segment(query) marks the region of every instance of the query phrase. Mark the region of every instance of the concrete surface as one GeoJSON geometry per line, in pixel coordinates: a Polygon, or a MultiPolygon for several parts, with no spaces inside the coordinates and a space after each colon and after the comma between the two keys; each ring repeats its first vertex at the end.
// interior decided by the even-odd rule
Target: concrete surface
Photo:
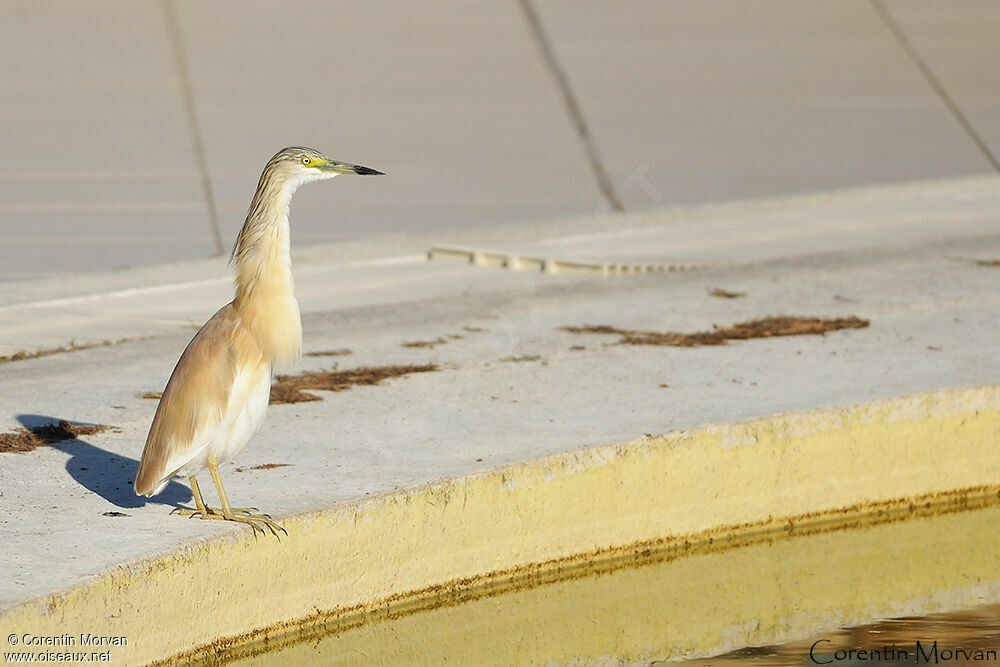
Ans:
{"type": "Polygon", "coordinates": [[[939,82],[944,93],[951,99],[995,157],[1000,151],[1000,118],[995,112],[997,102],[1000,96],[995,65],[998,57],[994,40],[989,36],[1000,29],[1000,7],[988,0],[975,0],[957,5],[943,5],[932,0],[889,0],[886,5],[902,33],[926,66],[939,82]]]}
{"type": "Polygon", "coordinates": [[[0,26],[0,54],[7,65],[0,74],[0,142],[5,147],[0,158],[0,226],[4,239],[0,279],[31,278],[79,269],[104,269],[197,257],[216,252],[192,147],[191,130],[185,121],[170,44],[158,5],[151,3],[126,4],[109,2],[91,4],[15,2],[5,6],[5,19],[0,26]]]}
{"type": "MultiPolygon", "coordinates": [[[[975,262],[1000,258],[998,179],[992,178],[855,191],[746,205],[742,227],[737,204],[661,213],[634,220],[621,239],[637,233],[646,253],[706,257],[704,239],[754,229],[759,243],[721,243],[709,269],[608,279],[489,269],[451,262],[427,262],[398,240],[381,264],[371,259],[354,266],[309,255],[297,264],[297,287],[304,311],[305,353],[350,348],[351,356],[303,358],[300,369],[436,363],[441,370],[329,395],[321,401],[273,407],[257,439],[224,473],[233,502],[251,502],[281,517],[337,503],[581,447],[624,441],[709,423],[883,399],[912,393],[995,384],[1000,372],[996,344],[997,268],[975,262]],[[764,315],[870,318],[871,328],[690,349],[615,345],[615,336],[567,333],[558,327],[595,323],[640,330],[703,331],[764,315]],[[291,463],[291,467],[238,473],[232,469],[268,463],[291,463]],[[722,299],[708,295],[714,287],[747,294],[744,298],[722,299]],[[402,343],[440,339],[446,343],[420,349],[402,343]],[[829,236],[833,218],[844,223],[840,237],[829,236]]],[[[156,403],[140,396],[161,389],[184,345],[208,313],[230,297],[225,277],[187,286],[184,271],[175,284],[77,296],[5,305],[0,338],[40,342],[34,349],[76,341],[132,339],[118,344],[0,364],[0,429],[57,420],[115,425],[115,430],[23,454],[0,454],[0,524],[8,536],[0,564],[11,575],[0,590],[0,601],[7,606],[80,582],[121,562],[145,558],[201,538],[240,531],[243,527],[177,519],[166,510],[191,496],[179,481],[149,501],[133,496],[129,483],[156,403]],[[42,557],[56,549],[73,557],[42,557]],[[94,525],[101,527],[103,540],[93,540],[94,525]],[[128,517],[104,517],[108,511],[123,511],[128,517]]],[[[485,247],[512,233],[501,228],[444,239],[485,247]]],[[[559,255],[558,226],[540,226],[534,238],[559,255]]],[[[594,217],[590,231],[597,232],[608,220],[594,217]]],[[[581,240],[569,235],[566,249],[581,240]]]]}
{"type": "MultiPolygon", "coordinates": [[[[862,0],[832,3],[821,0],[742,3],[728,1],[634,2],[629,10],[597,1],[555,0],[538,3],[541,14],[627,211],[666,203],[710,201],[990,171],[991,167],[892,36],[870,2],[862,0]]],[[[971,6],[950,5],[948,11],[965,16],[974,35],[983,30],[970,25],[979,13],[971,6]]],[[[961,59],[974,78],[991,77],[982,60],[961,59]]],[[[927,24],[922,35],[936,44],[947,38],[927,24]]]]}
{"type": "Polygon", "coordinates": [[[418,8],[401,0],[356,3],[174,2],[33,3],[9,2],[0,32],[0,59],[9,64],[0,75],[0,204],[0,282],[202,258],[229,250],[265,159],[283,145],[305,143],[387,172],[389,177],[303,190],[295,199],[295,241],[321,243],[385,231],[412,232],[587,214],[610,209],[596,174],[606,173],[615,196],[629,213],[672,204],[736,199],[995,171],[998,136],[996,8],[987,0],[920,2],[770,0],[766,3],[690,2],[569,3],[558,0],[507,0],[484,4],[438,3],[418,8]]]}

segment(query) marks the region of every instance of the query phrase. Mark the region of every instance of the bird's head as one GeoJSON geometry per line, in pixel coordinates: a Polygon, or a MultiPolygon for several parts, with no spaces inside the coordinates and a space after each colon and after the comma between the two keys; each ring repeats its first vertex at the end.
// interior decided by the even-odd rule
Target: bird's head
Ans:
{"type": "Polygon", "coordinates": [[[315,149],[304,147],[286,147],[273,156],[265,169],[265,175],[277,176],[286,182],[297,186],[308,182],[329,179],[341,174],[376,175],[383,175],[383,173],[370,168],[338,161],[327,157],[315,149]]]}

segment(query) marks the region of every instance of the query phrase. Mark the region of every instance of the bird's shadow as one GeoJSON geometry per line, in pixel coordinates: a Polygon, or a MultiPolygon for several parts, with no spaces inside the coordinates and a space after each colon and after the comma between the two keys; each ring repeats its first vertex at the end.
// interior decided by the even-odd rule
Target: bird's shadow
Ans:
{"type": "MultiPolygon", "coordinates": [[[[138,497],[133,490],[133,483],[138,467],[138,461],[100,448],[76,436],[47,445],[71,456],[64,466],[68,474],[79,484],[119,508],[138,508],[150,503],[176,506],[193,498],[191,490],[184,485],[174,481],[169,482],[162,492],[152,498],[138,497]]],[[[41,415],[24,414],[16,416],[22,426],[29,430],[60,424],[60,419],[41,415]]],[[[77,426],[81,422],[70,422],[77,426]]]]}

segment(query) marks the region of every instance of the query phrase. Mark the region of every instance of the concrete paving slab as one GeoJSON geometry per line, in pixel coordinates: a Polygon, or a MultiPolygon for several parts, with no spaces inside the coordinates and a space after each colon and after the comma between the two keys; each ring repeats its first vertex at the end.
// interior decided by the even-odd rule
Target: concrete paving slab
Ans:
{"type": "MultiPolygon", "coordinates": [[[[687,203],[987,172],[992,169],[893,38],[869,3],[861,0],[838,2],[775,0],[763,3],[635,1],[625,10],[619,5],[540,0],[534,3],[578,100],[605,165],[628,210],[672,203],[687,203]]],[[[956,56],[954,60],[990,76],[982,61],[956,56]]],[[[973,6],[966,4],[964,21],[977,21],[973,6]]],[[[937,28],[928,24],[926,39],[936,40],[937,28]]]]}
{"type": "MultiPolygon", "coordinates": [[[[119,211],[99,204],[89,208],[78,204],[59,210],[45,210],[43,206],[31,205],[21,212],[7,214],[21,229],[13,233],[4,243],[5,260],[0,266],[0,281],[22,281],[53,277],[63,280],[75,273],[90,271],[105,271],[168,262],[176,262],[193,257],[209,257],[213,252],[214,245],[200,205],[182,203],[158,206],[149,204],[124,205],[119,211]]],[[[0,206],[0,218],[5,215],[0,206]]]]}
{"type": "MultiPolygon", "coordinates": [[[[0,281],[203,257],[217,251],[202,175],[200,144],[211,180],[224,249],[236,235],[263,161],[279,146],[303,142],[388,172],[389,177],[303,190],[296,199],[299,243],[339,241],[381,231],[414,231],[582,214],[605,208],[581,140],[536,36],[518,3],[444,4],[418,9],[387,0],[358,6],[297,3],[291,11],[266,5],[177,3],[177,31],[172,30],[170,3],[115,4],[15,3],[9,7],[0,48],[10,66],[0,76],[4,154],[0,158],[0,227],[6,235],[0,281]],[[59,171],[23,156],[59,154],[59,171]],[[338,43],[336,53],[316,54],[316,44],[338,43]],[[76,237],[93,241],[98,247],[80,253],[76,237]],[[36,48],[45,41],[57,40],[61,49],[36,48]],[[157,157],[137,167],[135,155],[157,157]]],[[[984,171],[989,168],[868,3],[794,3],[778,0],[751,9],[716,3],[631,3],[627,11],[553,1],[535,3],[541,26],[566,74],[617,189],[630,209],[984,171]]],[[[988,145],[996,144],[989,80],[991,10],[988,3],[968,1],[944,16],[930,3],[886,5],[988,145]]]]}
{"type": "MultiPolygon", "coordinates": [[[[587,276],[553,275],[530,271],[504,272],[438,260],[427,264],[427,250],[447,242],[467,249],[500,251],[511,255],[615,264],[633,262],[701,267],[737,266],[795,257],[806,258],[818,252],[864,252],[877,247],[906,248],[944,242],[992,237],[1000,204],[1000,177],[980,177],[792,197],[766,202],[748,202],[649,212],[631,216],[597,215],[544,223],[500,225],[459,232],[375,238],[367,242],[296,249],[294,267],[298,296],[303,313],[323,312],[370,305],[463,295],[467,298],[489,291],[524,288],[587,276]]],[[[139,338],[197,327],[232,296],[231,277],[222,260],[89,276],[89,281],[54,281],[9,285],[0,303],[0,356],[139,338]]]]}
{"type": "MultiPolygon", "coordinates": [[[[303,318],[307,352],[350,348],[346,357],[304,357],[302,369],[434,362],[440,370],[335,394],[323,393],[323,401],[274,406],[255,442],[223,472],[231,498],[261,506],[281,517],[336,503],[589,445],[612,443],[709,423],[874,400],[925,391],[993,384],[1000,373],[995,341],[996,267],[969,261],[973,257],[1000,257],[1000,237],[917,238],[903,247],[887,238],[866,247],[815,248],[815,253],[678,274],[657,274],[605,280],[520,274],[527,282],[512,282],[518,274],[463,265],[400,264],[410,275],[355,273],[342,282],[338,267],[315,268],[319,283],[362,292],[362,298],[337,304],[337,295],[303,318]],[[602,324],[629,329],[695,332],[763,316],[784,315],[869,318],[871,327],[813,336],[744,341],[716,347],[684,348],[618,345],[613,335],[571,333],[559,327],[602,324]],[[399,287],[400,279],[423,282],[391,303],[371,297],[399,287]],[[746,294],[742,299],[720,299],[710,295],[715,287],[746,294]],[[444,343],[414,348],[404,343],[441,338],[444,343]],[[249,469],[267,463],[290,465],[266,470],[249,469]]],[[[0,586],[0,606],[5,607],[83,581],[115,565],[244,528],[169,517],[167,508],[189,498],[179,481],[153,500],[135,498],[129,485],[156,402],[141,396],[160,389],[193,330],[176,328],[148,339],[0,365],[0,429],[60,419],[114,425],[114,430],[25,453],[0,455],[0,522],[9,538],[0,552],[0,566],[14,574],[0,586]],[[52,553],[73,553],[73,559],[42,557],[52,553]]],[[[918,206],[915,220],[929,214],[918,206]]]]}
{"type": "Polygon", "coordinates": [[[302,240],[330,240],[361,232],[406,231],[543,217],[591,210],[599,200],[580,147],[515,3],[468,4],[453,1],[420,7],[400,0],[359,4],[299,3],[294,10],[268,3],[179,3],[179,16],[212,178],[227,241],[234,238],[265,160],[280,147],[298,143],[313,146],[343,160],[371,166],[389,174],[385,179],[339,179],[336,190],[307,188],[295,196],[296,232],[302,240]],[[239,40],[219,39],[219,25],[239,40]]]}
{"type": "Polygon", "coordinates": [[[70,2],[37,3],[19,2],[8,4],[0,31],[0,57],[7,64],[0,75],[0,139],[5,147],[0,160],[0,222],[5,240],[0,280],[80,269],[110,268],[128,264],[202,256],[214,252],[190,137],[178,96],[172,49],[158,4],[101,2],[84,6],[70,2]],[[118,244],[121,235],[149,237],[154,245],[145,252],[125,238],[118,244]],[[78,237],[107,247],[78,252],[78,237]]]}
{"type": "Polygon", "coordinates": [[[632,228],[553,237],[545,239],[491,238],[482,245],[466,244],[463,250],[497,252],[512,258],[539,258],[598,264],[626,264],[684,268],[764,262],[780,258],[807,257],[818,252],[862,252],[874,247],[906,247],[947,241],[992,236],[997,228],[992,211],[1000,210],[1000,178],[993,176],[894,186],[821,195],[794,197],[764,205],[743,202],[738,216],[731,215],[738,206],[707,206],[685,211],[656,212],[632,216],[632,228]]]}
{"type": "Polygon", "coordinates": [[[995,37],[1000,27],[1000,6],[988,0],[963,0],[945,5],[928,0],[909,2],[887,0],[886,6],[891,16],[929,69],[941,84],[994,156],[1000,155],[1000,77],[997,66],[1000,61],[1000,48],[995,37]]]}

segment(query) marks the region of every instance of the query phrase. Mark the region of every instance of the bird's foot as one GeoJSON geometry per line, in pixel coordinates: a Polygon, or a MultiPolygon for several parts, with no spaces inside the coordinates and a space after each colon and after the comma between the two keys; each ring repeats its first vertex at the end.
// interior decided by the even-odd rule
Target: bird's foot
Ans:
{"type": "Polygon", "coordinates": [[[171,510],[171,514],[177,514],[181,516],[196,517],[203,519],[232,521],[249,525],[255,533],[259,530],[261,534],[266,534],[265,528],[278,538],[278,530],[287,535],[287,531],[277,523],[267,514],[257,514],[258,510],[254,508],[231,508],[228,516],[220,509],[214,509],[209,507],[192,509],[180,507],[171,510]]]}
{"type": "MultiPolygon", "coordinates": [[[[181,516],[196,516],[207,513],[210,514],[218,514],[222,515],[222,511],[207,507],[203,509],[196,508],[192,509],[183,507],[175,507],[169,514],[177,514],[181,516]]],[[[253,515],[259,512],[259,508],[251,507],[249,508],[231,508],[232,513],[246,516],[253,515]]],[[[271,519],[269,514],[263,513],[261,516],[271,519]]]]}

